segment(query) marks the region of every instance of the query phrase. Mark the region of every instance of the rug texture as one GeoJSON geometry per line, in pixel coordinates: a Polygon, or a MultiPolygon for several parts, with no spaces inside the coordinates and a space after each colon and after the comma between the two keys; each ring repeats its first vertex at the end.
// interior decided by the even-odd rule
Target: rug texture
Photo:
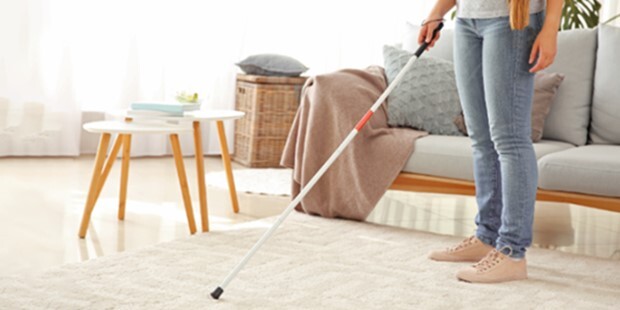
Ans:
{"type": "Polygon", "coordinates": [[[230,231],[216,231],[142,249],[109,256],[81,263],[65,265],[33,276],[0,277],[0,309],[36,309],[43,308],[66,309],[462,309],[616,309],[620,301],[620,267],[617,261],[579,256],[548,250],[533,249],[528,253],[530,280],[492,285],[476,285],[456,281],[455,272],[465,264],[439,263],[427,260],[426,253],[432,249],[448,246],[460,239],[408,230],[349,221],[320,218],[294,213],[230,285],[219,301],[211,300],[209,294],[254,243],[273,219],[242,224],[230,231]]]}

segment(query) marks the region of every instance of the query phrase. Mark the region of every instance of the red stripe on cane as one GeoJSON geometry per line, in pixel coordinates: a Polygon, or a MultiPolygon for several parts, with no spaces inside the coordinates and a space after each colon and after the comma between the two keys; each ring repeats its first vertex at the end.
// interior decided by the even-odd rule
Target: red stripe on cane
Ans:
{"type": "Polygon", "coordinates": [[[371,110],[369,110],[358,123],[355,128],[358,131],[360,131],[365,125],[372,116],[375,113],[371,110]]]}

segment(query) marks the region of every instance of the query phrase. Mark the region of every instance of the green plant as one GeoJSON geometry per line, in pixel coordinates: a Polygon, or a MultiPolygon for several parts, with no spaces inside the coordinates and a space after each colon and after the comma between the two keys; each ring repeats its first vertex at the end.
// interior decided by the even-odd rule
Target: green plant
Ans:
{"type": "Polygon", "coordinates": [[[560,30],[565,30],[579,28],[591,28],[596,27],[599,23],[601,4],[598,0],[565,0],[564,3],[560,25],[560,30]]]}
{"type": "Polygon", "coordinates": [[[180,92],[178,92],[176,96],[177,101],[178,101],[182,103],[198,103],[198,93],[194,93],[182,91],[180,92]]]}

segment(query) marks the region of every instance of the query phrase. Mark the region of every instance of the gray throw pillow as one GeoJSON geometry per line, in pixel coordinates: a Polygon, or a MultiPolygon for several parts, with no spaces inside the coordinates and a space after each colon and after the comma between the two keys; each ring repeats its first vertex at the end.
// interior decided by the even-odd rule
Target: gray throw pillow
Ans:
{"type": "MultiPolygon", "coordinates": [[[[537,142],[541,140],[543,135],[544,124],[559,87],[564,79],[564,75],[556,73],[550,73],[540,72],[535,75],[534,86],[534,93],[532,105],[532,115],[531,113],[532,130],[531,137],[533,142],[537,142]]],[[[463,114],[461,112],[454,120],[454,122],[461,132],[467,135],[467,130],[463,114]]]]}
{"type": "MultiPolygon", "coordinates": [[[[388,123],[390,126],[409,127],[420,130],[426,131],[432,134],[463,136],[453,122],[454,117],[459,113],[461,109],[455,80],[453,64],[448,61],[432,57],[420,57],[414,64],[388,97],[387,102],[388,123]]],[[[413,54],[391,46],[384,46],[383,53],[385,70],[388,83],[392,83],[397,75],[406,64],[413,54]]]]}
{"type": "Polygon", "coordinates": [[[248,57],[235,65],[239,66],[246,74],[255,75],[297,77],[309,69],[296,59],[287,56],[274,54],[260,54],[248,57]]]}

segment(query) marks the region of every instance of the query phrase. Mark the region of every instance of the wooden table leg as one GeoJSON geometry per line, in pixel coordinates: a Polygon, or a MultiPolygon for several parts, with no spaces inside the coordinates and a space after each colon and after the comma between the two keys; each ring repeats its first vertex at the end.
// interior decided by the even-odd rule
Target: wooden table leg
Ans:
{"type": "Polygon", "coordinates": [[[176,134],[171,134],[170,137],[173,153],[177,170],[185,208],[186,213],[190,229],[190,233],[193,234],[196,232],[196,226],[190,197],[188,184],[185,171],[178,135],[176,134]]]}
{"type": "Polygon", "coordinates": [[[131,134],[126,134],[122,136],[123,144],[123,151],[121,171],[121,176],[120,193],[118,215],[118,220],[124,220],[125,216],[125,208],[126,204],[127,192],[128,177],[130,156],[131,142],[131,134]]]}
{"type": "Polygon", "coordinates": [[[201,132],[201,125],[199,121],[193,121],[193,127],[195,150],[195,154],[197,171],[198,187],[199,191],[200,207],[200,211],[202,227],[202,232],[209,232],[209,226],[207,200],[205,178],[205,174],[203,152],[201,132]]]}
{"type": "Polygon", "coordinates": [[[109,144],[110,138],[110,133],[103,133],[101,137],[95,160],[95,163],[89,191],[86,203],[84,209],[83,215],[79,231],[79,237],[84,238],[86,234],[90,219],[96,200],[97,193],[99,189],[99,181],[101,178],[103,165],[106,158],[107,150],[109,144]]]}
{"type": "Polygon", "coordinates": [[[217,126],[222,155],[222,158],[227,177],[229,190],[234,213],[238,213],[239,209],[236,189],[233,176],[231,163],[230,156],[228,148],[227,143],[223,121],[217,121],[217,126]]]}
{"type": "Polygon", "coordinates": [[[109,174],[117,156],[119,151],[122,144],[122,135],[118,135],[116,138],[111,151],[107,158],[103,171],[100,178],[98,182],[98,188],[97,193],[95,197],[95,202],[97,201],[109,174]]]}

